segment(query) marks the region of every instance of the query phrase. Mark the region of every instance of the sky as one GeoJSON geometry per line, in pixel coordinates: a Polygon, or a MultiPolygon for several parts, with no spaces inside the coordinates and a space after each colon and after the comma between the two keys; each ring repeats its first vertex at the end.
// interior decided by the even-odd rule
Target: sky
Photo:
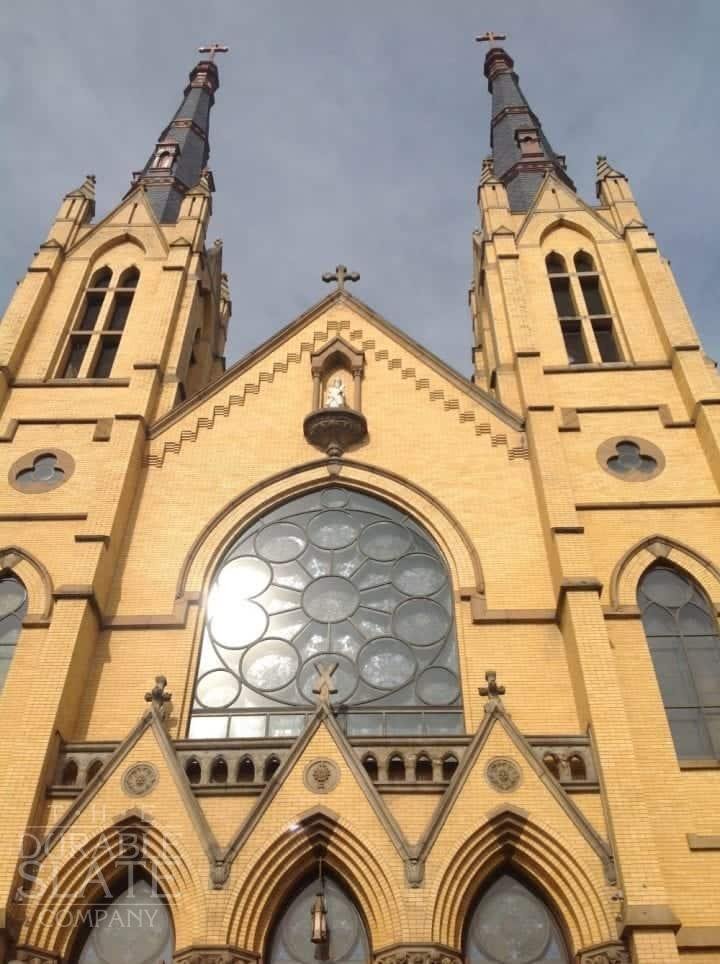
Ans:
{"type": "Polygon", "coordinates": [[[209,239],[222,238],[234,306],[226,359],[232,363],[328,293],[320,275],[342,262],[362,275],[353,293],[465,375],[471,372],[471,328],[466,296],[471,274],[471,233],[478,225],[476,190],[482,159],[489,151],[489,97],[482,71],[484,51],[473,39],[487,30],[505,33],[524,91],[556,151],[563,153],[581,196],[594,203],[595,156],[601,153],[627,175],[646,220],[671,264],[708,353],[720,358],[720,260],[716,222],[720,205],[720,114],[714,105],[720,85],[720,1],[710,0],[354,0],[5,0],[0,9],[0,119],[2,130],[0,213],[0,305],[5,304],[45,235],[62,197],[92,172],[97,176],[97,216],[118,204],[134,170],[141,168],[180,101],[199,44],[218,41],[231,47],[219,60],[221,82],[211,120],[211,165],[217,186],[209,239]]]}

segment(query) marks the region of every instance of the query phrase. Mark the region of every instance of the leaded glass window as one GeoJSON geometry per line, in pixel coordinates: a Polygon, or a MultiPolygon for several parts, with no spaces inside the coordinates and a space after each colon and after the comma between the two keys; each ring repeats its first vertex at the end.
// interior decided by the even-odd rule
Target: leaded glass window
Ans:
{"type": "Polygon", "coordinates": [[[164,900],[150,882],[139,880],[131,883],[129,887],[113,900],[94,905],[85,917],[90,926],[77,959],[78,964],[171,964],[174,952],[174,936],[171,916],[164,900]]]}
{"type": "Polygon", "coordinates": [[[286,907],[273,933],[269,957],[270,964],[315,964],[319,960],[331,963],[364,964],[370,960],[369,944],[365,927],[356,906],[339,886],[331,879],[326,879],[323,887],[327,920],[328,944],[316,944],[311,941],[313,903],[321,889],[318,881],[312,881],[302,888],[286,907]]]}
{"type": "Polygon", "coordinates": [[[666,564],[660,564],[648,569],[638,586],[638,604],[641,610],[644,627],[678,757],[686,759],[720,758],[720,644],[715,617],[706,597],[686,574],[666,564]]]}
{"type": "Polygon", "coordinates": [[[22,627],[22,622],[27,612],[28,602],[27,592],[23,584],[15,577],[11,575],[0,576],[0,690],[2,690],[15,650],[22,627]]]}
{"type": "Polygon", "coordinates": [[[510,874],[502,874],[484,893],[471,916],[466,933],[466,960],[471,964],[555,964],[571,964],[559,925],[545,903],[520,881],[510,874]]]}
{"type": "Polygon", "coordinates": [[[451,583],[442,555],[425,530],[404,513],[376,498],[335,485],[290,501],[260,519],[239,537],[221,564],[210,591],[189,735],[196,738],[297,736],[316,704],[320,670],[334,665],[331,700],[350,736],[459,733],[463,728],[451,583]]]}

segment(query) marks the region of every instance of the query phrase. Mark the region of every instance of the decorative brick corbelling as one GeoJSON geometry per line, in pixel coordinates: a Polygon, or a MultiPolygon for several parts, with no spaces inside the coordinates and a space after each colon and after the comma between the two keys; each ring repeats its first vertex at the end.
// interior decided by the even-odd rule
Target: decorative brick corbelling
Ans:
{"type": "Polygon", "coordinates": [[[398,944],[379,950],[374,957],[375,964],[461,964],[463,958],[461,953],[441,944],[398,944]]]}
{"type": "Polygon", "coordinates": [[[173,964],[252,964],[259,959],[251,952],[228,946],[221,946],[204,945],[184,949],[176,953],[173,958],[173,964]]]}

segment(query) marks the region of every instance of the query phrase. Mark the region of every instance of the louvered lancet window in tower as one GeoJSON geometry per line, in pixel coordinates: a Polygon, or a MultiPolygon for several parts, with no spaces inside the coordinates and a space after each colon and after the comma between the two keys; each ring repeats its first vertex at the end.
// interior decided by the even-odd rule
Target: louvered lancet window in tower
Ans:
{"type": "Polygon", "coordinates": [[[551,252],[546,258],[546,267],[567,354],[569,365],[616,362],[621,360],[611,316],[603,294],[599,275],[592,257],[587,252],[579,251],[573,257],[574,272],[569,271],[565,258],[557,252],[551,252]]]}
{"type": "Polygon", "coordinates": [[[465,939],[465,959],[468,964],[571,964],[560,927],[546,904],[531,890],[513,875],[506,873],[500,876],[485,890],[468,922],[465,939]]]}
{"type": "Polygon", "coordinates": [[[647,570],[638,587],[638,604],[677,754],[680,759],[720,759],[720,641],[716,619],[711,606],[705,595],[687,574],[666,564],[658,564],[647,570]]]}
{"type": "Polygon", "coordinates": [[[334,485],[292,500],[262,517],[240,535],[219,567],[210,590],[189,732],[190,738],[297,736],[316,707],[324,672],[330,684],[330,700],[349,736],[455,734],[463,731],[452,587],[444,559],[428,533],[402,511],[374,497],[334,485]]]}
{"type": "Polygon", "coordinates": [[[82,307],[74,328],[70,333],[59,375],[63,378],[70,379],[89,377],[104,379],[110,377],[140,276],[137,268],[132,267],[123,272],[115,286],[111,287],[112,272],[106,266],[95,273],[87,289],[82,307]]]}

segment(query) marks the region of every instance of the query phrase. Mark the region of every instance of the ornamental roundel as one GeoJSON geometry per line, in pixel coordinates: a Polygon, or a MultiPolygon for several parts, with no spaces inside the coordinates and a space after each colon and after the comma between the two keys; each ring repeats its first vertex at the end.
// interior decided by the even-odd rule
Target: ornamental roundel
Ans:
{"type": "Polygon", "coordinates": [[[635,437],[619,436],[607,440],[600,445],[597,451],[597,460],[603,469],[617,478],[630,482],[647,481],[659,475],[665,467],[665,458],[661,450],[649,441],[635,437]]]}
{"type": "Polygon", "coordinates": [[[150,763],[142,762],[133,765],[127,769],[122,779],[122,788],[128,795],[135,796],[144,796],[152,792],[158,781],[158,772],[154,765],[150,763]]]}
{"type": "Polygon", "coordinates": [[[452,587],[442,555],[428,533],[403,512],[369,495],[332,484],[275,508],[242,533],[222,561],[210,590],[189,734],[191,738],[292,737],[299,733],[316,707],[323,685],[339,721],[350,736],[450,735],[463,732],[452,587]]]}
{"type": "Polygon", "coordinates": [[[29,452],[14,462],[9,471],[8,478],[11,485],[20,492],[31,494],[47,492],[61,485],[70,478],[74,471],[75,465],[73,458],[66,452],[56,449],[40,449],[29,452]]]}
{"type": "Polygon", "coordinates": [[[491,786],[500,792],[512,792],[519,786],[521,779],[521,773],[520,769],[514,761],[510,759],[502,757],[498,757],[490,761],[486,768],[486,776],[491,786]]]}
{"type": "Polygon", "coordinates": [[[338,785],[340,778],[340,773],[336,764],[332,761],[325,759],[320,759],[311,762],[306,766],[303,779],[307,788],[314,792],[323,794],[331,791],[338,785]]]}

